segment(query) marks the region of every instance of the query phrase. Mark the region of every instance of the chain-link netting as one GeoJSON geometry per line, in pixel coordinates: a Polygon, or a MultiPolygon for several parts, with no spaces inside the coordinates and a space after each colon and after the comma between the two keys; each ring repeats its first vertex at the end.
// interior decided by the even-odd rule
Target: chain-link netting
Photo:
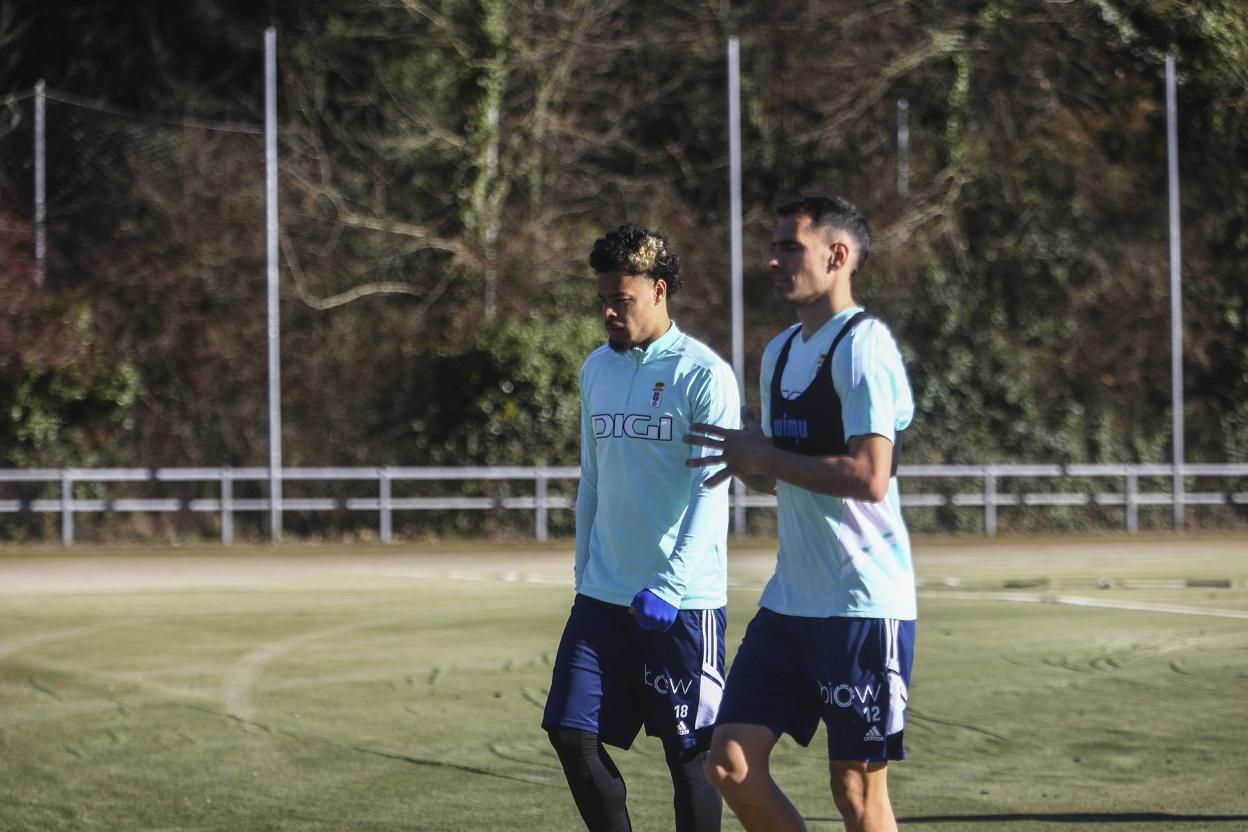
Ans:
{"type": "Polygon", "coordinates": [[[27,93],[8,97],[0,101],[0,263],[11,279],[25,282],[33,279],[35,272],[34,236],[33,232],[34,206],[34,95],[27,93]]]}
{"type": "Polygon", "coordinates": [[[214,125],[145,118],[49,94],[46,119],[48,283],[63,286],[102,279],[99,270],[120,264],[126,273],[112,278],[157,285],[168,279],[216,280],[220,275],[254,271],[262,260],[264,239],[264,163],[262,130],[257,126],[214,125]]]}

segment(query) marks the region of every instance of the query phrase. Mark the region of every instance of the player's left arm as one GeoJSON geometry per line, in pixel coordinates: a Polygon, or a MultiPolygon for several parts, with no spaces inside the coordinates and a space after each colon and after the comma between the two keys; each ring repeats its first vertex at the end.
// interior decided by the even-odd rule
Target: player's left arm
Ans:
{"type": "Polygon", "coordinates": [[[852,436],[848,443],[848,456],[810,457],[773,448],[762,473],[813,492],[866,502],[881,502],[887,495],[890,481],[893,443],[891,439],[877,434],[852,436]]]}
{"type": "MultiPolygon", "coordinates": [[[[664,568],[646,587],[665,602],[677,608],[684,595],[689,577],[697,566],[697,558],[709,550],[705,542],[708,535],[714,535],[722,522],[723,502],[711,499],[712,492],[721,482],[716,476],[718,469],[713,466],[694,468],[689,495],[689,501],[671,554],[664,568]]],[[[735,429],[739,426],[740,396],[735,377],[727,365],[718,365],[710,370],[694,384],[689,394],[690,421],[713,423],[726,429],[735,429]]],[[[690,458],[705,456],[709,453],[700,448],[690,448],[690,458]]]]}
{"type": "Polygon", "coordinates": [[[581,422],[581,446],[580,450],[581,464],[575,507],[575,523],[576,539],[574,563],[574,588],[579,591],[583,574],[588,561],[592,530],[597,513],[598,499],[597,486],[598,474],[596,440],[592,427],[588,390],[590,383],[587,372],[587,367],[583,366],[579,378],[581,422]]]}

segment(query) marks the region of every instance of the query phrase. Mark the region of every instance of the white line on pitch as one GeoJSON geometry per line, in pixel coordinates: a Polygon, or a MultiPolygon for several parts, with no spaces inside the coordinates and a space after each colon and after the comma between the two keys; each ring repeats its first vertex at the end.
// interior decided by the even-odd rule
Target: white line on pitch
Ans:
{"type": "MultiPolygon", "coordinates": [[[[1248,619],[1248,610],[1238,610],[1196,607],[1170,604],[1092,599],[1076,596],[1013,592],[950,592],[919,592],[917,597],[927,600],[1000,601],[1020,603],[1052,604],[1237,619],[1248,619]]],[[[435,571],[380,571],[368,570],[368,574],[415,578],[475,581],[556,585],[571,585],[572,580],[530,573],[522,575],[513,571],[493,575],[455,570],[439,573],[435,571]]],[[[761,590],[763,585],[749,584],[729,578],[728,588],[735,591],[761,590]]]]}
{"type": "Polygon", "coordinates": [[[254,708],[251,701],[251,692],[257,677],[270,664],[283,655],[312,641],[345,634],[355,630],[377,626],[377,621],[369,620],[338,625],[306,632],[272,642],[251,651],[233,664],[226,673],[222,685],[222,696],[227,714],[244,721],[254,721],[254,708]]]}
{"type": "Polygon", "coordinates": [[[41,632],[0,642],[0,658],[34,647],[56,641],[93,635],[119,624],[106,622],[52,631],[41,632]]]}
{"type": "Polygon", "coordinates": [[[1170,604],[1096,599],[1065,595],[1046,595],[1030,593],[922,592],[918,596],[925,600],[1001,601],[1020,603],[1056,604],[1111,609],[1117,609],[1236,619],[1248,619],[1248,610],[1239,610],[1195,607],[1170,604]]]}

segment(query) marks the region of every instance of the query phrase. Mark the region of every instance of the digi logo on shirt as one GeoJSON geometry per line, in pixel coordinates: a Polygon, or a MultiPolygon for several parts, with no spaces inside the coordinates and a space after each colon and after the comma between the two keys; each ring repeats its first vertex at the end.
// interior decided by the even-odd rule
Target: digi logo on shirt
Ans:
{"type": "Polygon", "coordinates": [[[650,415],[616,413],[618,414],[592,414],[591,422],[595,439],[609,438],[629,438],[668,442],[672,441],[673,425],[671,416],[654,417],[650,415]]]}

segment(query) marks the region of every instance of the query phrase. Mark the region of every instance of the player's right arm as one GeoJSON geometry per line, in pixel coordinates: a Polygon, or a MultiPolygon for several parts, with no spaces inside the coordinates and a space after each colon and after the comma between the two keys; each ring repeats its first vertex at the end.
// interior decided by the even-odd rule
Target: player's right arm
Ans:
{"type": "Polygon", "coordinates": [[[878,503],[887,497],[892,461],[892,440],[879,435],[858,435],[850,438],[846,456],[812,457],[771,447],[758,457],[758,467],[769,476],[812,492],[864,502],[878,503]]]}
{"type": "Polygon", "coordinates": [[[589,398],[588,362],[581,368],[579,393],[581,416],[580,472],[576,503],[576,546],[574,566],[574,586],[579,591],[585,566],[588,560],[592,527],[596,514],[598,497],[597,490],[598,469],[597,465],[596,442],[592,428],[589,398]]]}
{"type": "MultiPolygon", "coordinates": [[[[651,593],[668,605],[673,616],[684,598],[691,578],[704,569],[702,560],[717,551],[712,543],[726,518],[727,504],[712,497],[711,490],[723,480],[708,468],[699,468],[692,472],[687,500],[680,526],[666,563],[643,590],[651,593]]],[[[735,377],[727,364],[716,362],[691,375],[688,397],[690,419],[732,429],[739,425],[740,397],[735,377]]],[[[705,452],[695,448],[689,452],[692,457],[703,457],[705,452]]]]}

